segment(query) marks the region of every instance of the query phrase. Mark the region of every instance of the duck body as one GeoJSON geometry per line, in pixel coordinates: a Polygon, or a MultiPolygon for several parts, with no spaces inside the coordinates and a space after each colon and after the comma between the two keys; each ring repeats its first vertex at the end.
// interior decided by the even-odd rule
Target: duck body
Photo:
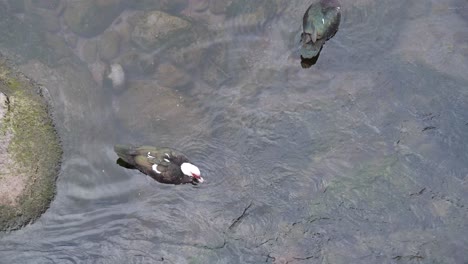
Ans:
{"type": "Polygon", "coordinates": [[[120,159],[132,167],[151,177],[157,181],[162,183],[173,184],[183,184],[188,183],[197,184],[203,182],[199,169],[195,165],[191,164],[187,157],[180,153],[170,148],[161,148],[150,146],[148,146],[114,145],[114,150],[120,159]]]}
{"type": "Polygon", "coordinates": [[[301,56],[304,58],[312,58],[317,56],[325,42],[335,35],[339,26],[341,18],[341,11],[340,2],[337,0],[321,0],[316,3],[310,5],[306,11],[303,18],[303,31],[301,35],[301,56]]]}

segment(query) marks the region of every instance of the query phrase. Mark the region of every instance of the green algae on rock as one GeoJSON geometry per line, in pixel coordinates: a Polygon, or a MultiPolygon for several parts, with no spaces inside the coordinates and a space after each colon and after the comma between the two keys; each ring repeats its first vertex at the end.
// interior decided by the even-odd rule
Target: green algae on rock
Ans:
{"type": "Polygon", "coordinates": [[[0,106],[4,111],[0,118],[0,222],[0,230],[4,231],[17,229],[35,220],[47,209],[55,194],[55,180],[58,173],[62,152],[59,140],[51,118],[46,100],[42,95],[42,89],[36,85],[23,75],[8,66],[8,61],[0,56],[0,94],[3,94],[0,106]]]}

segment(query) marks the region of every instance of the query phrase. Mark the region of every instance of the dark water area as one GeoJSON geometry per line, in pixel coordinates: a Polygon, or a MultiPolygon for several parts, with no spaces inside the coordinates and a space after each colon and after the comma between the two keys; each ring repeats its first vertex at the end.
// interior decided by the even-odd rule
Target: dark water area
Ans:
{"type": "MultiPolygon", "coordinates": [[[[53,33],[38,31],[52,40],[57,35],[64,39],[46,43],[62,43],[63,49],[47,48],[45,53],[23,55],[24,50],[38,50],[33,33],[10,32],[23,42],[15,44],[11,38],[0,38],[0,50],[11,55],[21,70],[48,88],[53,105],[55,121],[64,145],[64,158],[57,184],[57,194],[49,209],[34,223],[20,230],[0,235],[0,263],[355,263],[468,263],[468,3],[460,0],[373,1],[369,0],[342,1],[342,20],[338,33],[325,44],[315,65],[307,69],[301,67],[296,39],[301,29],[302,17],[310,2],[302,1],[262,1],[263,7],[235,0],[244,8],[210,16],[192,9],[199,1],[189,1],[189,7],[168,9],[170,15],[190,17],[202,29],[194,30],[196,41],[184,46],[164,45],[136,53],[155,60],[155,70],[126,69],[127,82],[121,90],[104,85],[95,76],[99,63],[86,61],[78,51],[81,43],[100,37],[78,37],[77,44],[69,44],[74,35],[64,26],[53,33]],[[121,143],[145,144],[172,147],[182,151],[200,168],[205,179],[203,185],[162,185],[134,170],[127,170],[117,165],[113,145],[121,143]],[[178,71],[163,71],[165,64],[175,65],[178,71]]],[[[118,57],[104,62],[126,62],[118,59],[133,44],[122,44],[118,57]]],[[[28,11],[13,15],[28,25],[28,11]]],[[[138,11],[127,9],[116,20],[138,11]]],[[[63,12],[57,20],[63,25],[63,12]]]]}

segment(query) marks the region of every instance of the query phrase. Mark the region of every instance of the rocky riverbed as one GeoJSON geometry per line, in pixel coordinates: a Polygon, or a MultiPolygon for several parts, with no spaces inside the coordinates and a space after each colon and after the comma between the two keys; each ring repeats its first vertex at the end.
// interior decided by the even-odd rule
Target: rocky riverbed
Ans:
{"type": "Polygon", "coordinates": [[[467,258],[467,232],[468,132],[467,54],[466,0],[424,1],[362,0],[342,1],[342,20],[339,31],[324,47],[317,63],[307,70],[302,69],[294,37],[301,32],[302,16],[312,1],[266,0],[81,0],[0,0],[0,50],[8,50],[21,71],[46,87],[53,102],[55,123],[62,138],[64,152],[56,197],[45,214],[33,224],[19,231],[0,235],[0,263],[276,263],[463,263],[467,258]],[[169,146],[182,150],[200,166],[207,182],[202,186],[163,186],[134,171],[126,170],[115,164],[116,156],[111,147],[118,142],[169,146]]]}

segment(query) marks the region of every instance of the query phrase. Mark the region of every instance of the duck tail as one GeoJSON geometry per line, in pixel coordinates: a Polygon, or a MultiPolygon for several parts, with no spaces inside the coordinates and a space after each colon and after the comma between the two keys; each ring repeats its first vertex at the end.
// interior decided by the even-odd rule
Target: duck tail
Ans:
{"type": "Polygon", "coordinates": [[[133,147],[128,145],[123,145],[119,144],[114,146],[114,150],[118,157],[124,161],[129,164],[134,164],[134,158],[132,154],[134,151],[133,152],[133,147]]]}

